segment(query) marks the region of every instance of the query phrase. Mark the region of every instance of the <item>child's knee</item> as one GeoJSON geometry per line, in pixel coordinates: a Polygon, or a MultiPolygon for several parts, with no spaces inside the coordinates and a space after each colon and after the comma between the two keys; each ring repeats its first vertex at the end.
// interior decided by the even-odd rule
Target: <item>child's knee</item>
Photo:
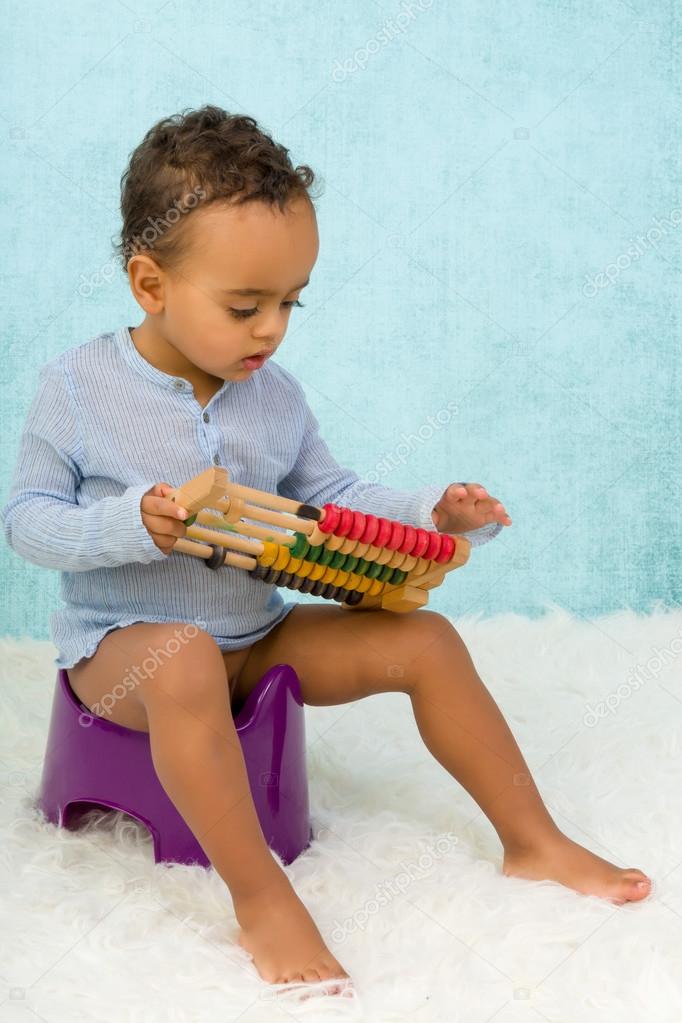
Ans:
{"type": "Polygon", "coordinates": [[[446,659],[450,664],[469,659],[467,648],[459,633],[448,618],[439,613],[426,610],[420,610],[408,616],[411,620],[409,641],[415,666],[424,667],[425,664],[446,659]]]}
{"type": "Polygon", "coordinates": [[[220,655],[219,648],[214,638],[194,624],[177,621],[178,622],[148,623],[149,627],[145,632],[144,639],[147,654],[146,661],[155,661],[159,664],[169,664],[182,658],[199,657],[209,658],[215,654],[220,655]]]}
{"type": "Polygon", "coordinates": [[[430,610],[422,609],[408,616],[413,636],[429,643],[458,635],[451,622],[442,614],[430,610]]]}
{"type": "Polygon", "coordinates": [[[217,690],[226,689],[227,680],[225,667],[221,652],[215,640],[208,633],[191,624],[179,622],[161,623],[146,637],[147,645],[138,665],[141,698],[146,705],[160,694],[180,701],[185,707],[216,695],[217,690]]]}

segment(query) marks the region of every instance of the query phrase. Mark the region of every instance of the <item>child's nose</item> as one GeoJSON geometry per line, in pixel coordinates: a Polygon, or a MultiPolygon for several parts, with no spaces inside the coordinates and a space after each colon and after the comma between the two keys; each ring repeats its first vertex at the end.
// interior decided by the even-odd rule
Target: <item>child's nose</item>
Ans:
{"type": "Polygon", "coordinates": [[[287,309],[274,310],[258,318],[260,322],[252,329],[252,337],[262,342],[264,341],[274,346],[280,342],[286,331],[289,317],[287,309]]]}

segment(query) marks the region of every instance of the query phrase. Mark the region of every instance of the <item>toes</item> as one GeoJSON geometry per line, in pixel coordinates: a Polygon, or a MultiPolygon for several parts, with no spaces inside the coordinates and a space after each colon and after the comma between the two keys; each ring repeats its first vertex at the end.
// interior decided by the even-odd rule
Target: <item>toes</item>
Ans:
{"type": "Polygon", "coordinates": [[[317,970],[320,981],[325,982],[324,993],[330,995],[343,995],[352,994],[352,989],[349,993],[348,988],[351,983],[351,979],[349,975],[340,964],[330,957],[318,962],[317,970]]]}
{"type": "Polygon", "coordinates": [[[651,886],[651,879],[639,869],[634,868],[623,871],[629,882],[639,883],[644,883],[645,886],[651,886]]]}
{"type": "Polygon", "coordinates": [[[642,871],[635,869],[629,870],[624,878],[626,886],[627,898],[631,901],[645,898],[650,894],[652,887],[651,879],[646,876],[642,871]]]}

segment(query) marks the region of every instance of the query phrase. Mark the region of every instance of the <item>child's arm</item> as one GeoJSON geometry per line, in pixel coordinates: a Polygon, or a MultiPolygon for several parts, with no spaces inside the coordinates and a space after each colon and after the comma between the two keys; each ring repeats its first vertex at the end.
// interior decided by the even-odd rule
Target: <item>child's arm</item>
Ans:
{"type": "Polygon", "coordinates": [[[42,567],[66,571],[83,571],[100,567],[114,567],[128,562],[161,560],[165,557],[142,522],[140,504],[142,497],[155,481],[128,487],[119,495],[105,497],[89,507],[79,507],[76,496],[81,477],[79,462],[81,447],[77,407],[71,390],[67,366],[59,356],[41,368],[39,386],[25,421],[9,499],[1,513],[6,541],[17,554],[42,567]]]}
{"type": "MultiPolygon", "coordinates": [[[[319,423],[307,402],[303,389],[295,377],[284,370],[287,379],[295,385],[298,400],[305,409],[305,429],[299,453],[294,467],[278,484],[278,494],[320,507],[328,502],[334,503],[363,512],[392,519],[433,531],[437,528],[432,517],[432,511],[443,495],[449,484],[432,484],[410,491],[399,490],[365,482],[353,471],[339,465],[332,455],[325,441],[319,434],[319,423]]],[[[461,533],[475,546],[481,545],[498,535],[503,527],[500,522],[491,522],[477,529],[461,533]]]]}

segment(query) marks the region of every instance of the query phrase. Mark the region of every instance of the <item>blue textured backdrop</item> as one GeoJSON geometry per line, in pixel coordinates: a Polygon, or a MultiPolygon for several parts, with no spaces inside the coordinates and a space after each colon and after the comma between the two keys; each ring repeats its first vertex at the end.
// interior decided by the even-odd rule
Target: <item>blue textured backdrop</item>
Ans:
{"type": "MultiPolygon", "coordinates": [[[[278,358],[302,381],[333,453],[361,474],[398,488],[463,479],[482,482],[505,503],[514,523],[432,595],[429,606],[454,614],[510,610],[535,615],[554,603],[581,615],[679,602],[681,597],[679,300],[682,235],[680,181],[680,11],[674,1],[524,2],[379,1],[191,3],[173,0],[158,7],[119,1],[95,6],[76,0],[66,5],[29,2],[13,9],[4,38],[2,129],[5,297],[2,326],[3,446],[0,484],[5,501],[22,423],[44,360],[104,330],[143,320],[124,277],[112,262],[111,240],[118,228],[118,186],[129,153],[157,118],[208,102],[251,115],[323,178],[324,192],[318,203],[321,256],[278,358]]],[[[2,544],[4,632],[47,638],[46,618],[58,601],[58,575],[23,562],[2,544]]]]}

